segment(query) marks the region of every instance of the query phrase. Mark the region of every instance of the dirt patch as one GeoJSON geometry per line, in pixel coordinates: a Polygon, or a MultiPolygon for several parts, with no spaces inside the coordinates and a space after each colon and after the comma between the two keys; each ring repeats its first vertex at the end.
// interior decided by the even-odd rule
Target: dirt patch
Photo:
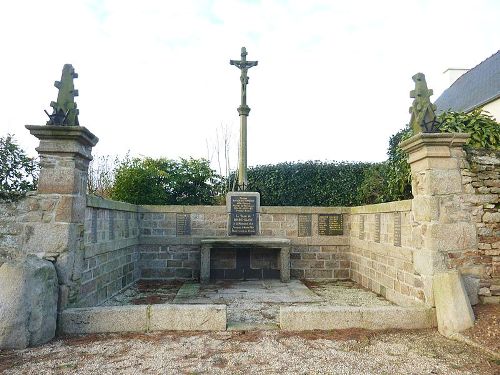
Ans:
{"type": "Polygon", "coordinates": [[[20,357],[17,353],[13,352],[4,352],[0,351],[0,373],[10,368],[20,365],[22,362],[22,357],[20,357]]]}
{"type": "Polygon", "coordinates": [[[467,337],[481,345],[491,350],[496,352],[500,355],[500,305],[496,304],[486,304],[482,305],[477,305],[473,307],[474,313],[476,318],[474,326],[462,333],[467,337]]]}
{"type": "Polygon", "coordinates": [[[102,306],[118,306],[131,304],[136,305],[159,304],[169,303],[173,301],[177,293],[183,284],[183,281],[174,280],[170,281],[156,280],[141,280],[107,301],[102,306]]]}

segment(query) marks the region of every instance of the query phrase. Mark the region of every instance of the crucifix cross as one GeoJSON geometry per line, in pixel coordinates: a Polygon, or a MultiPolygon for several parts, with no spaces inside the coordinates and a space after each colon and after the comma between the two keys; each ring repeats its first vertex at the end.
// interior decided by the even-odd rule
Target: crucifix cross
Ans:
{"type": "Polygon", "coordinates": [[[241,47],[241,60],[230,60],[230,64],[238,67],[241,71],[240,82],[241,80],[241,106],[244,107],[246,106],[246,87],[248,83],[249,78],[247,74],[249,68],[256,66],[258,63],[258,61],[246,61],[247,52],[245,47],[241,47]]]}
{"type": "Polygon", "coordinates": [[[238,179],[238,190],[245,191],[248,185],[247,172],[247,116],[249,115],[250,109],[246,103],[246,87],[248,83],[248,77],[247,73],[248,69],[258,64],[258,61],[246,61],[247,52],[245,47],[241,47],[241,60],[230,60],[230,64],[238,67],[241,71],[240,82],[241,80],[241,104],[238,108],[238,112],[240,117],[240,133],[239,156],[238,179]]]}

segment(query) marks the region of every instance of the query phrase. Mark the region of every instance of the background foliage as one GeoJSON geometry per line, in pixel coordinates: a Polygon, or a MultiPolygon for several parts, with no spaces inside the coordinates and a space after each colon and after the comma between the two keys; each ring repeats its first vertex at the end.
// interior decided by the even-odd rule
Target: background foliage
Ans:
{"type": "Polygon", "coordinates": [[[364,163],[330,162],[309,161],[296,163],[282,163],[274,165],[268,165],[253,167],[248,170],[249,190],[261,192],[261,205],[292,206],[348,206],[360,204],[357,189],[362,181],[364,173],[372,164],[364,163]]]}
{"type": "Polygon", "coordinates": [[[204,159],[184,159],[174,160],[162,158],[158,159],[147,158],[143,159],[137,158],[130,159],[126,158],[116,168],[113,187],[110,195],[111,199],[137,204],[162,205],[182,205],[213,204],[220,188],[220,179],[210,167],[209,162],[204,159]]]}
{"type": "Polygon", "coordinates": [[[12,135],[8,134],[4,137],[0,137],[0,200],[13,201],[23,197],[29,191],[36,190],[38,175],[38,165],[34,158],[28,157],[22,149],[18,146],[12,135]]]}
{"type": "Polygon", "coordinates": [[[487,112],[480,109],[476,109],[470,113],[456,112],[444,112],[438,117],[441,132],[458,132],[469,133],[471,136],[468,141],[468,145],[473,148],[483,148],[495,150],[500,150],[500,124],[487,112]]]}

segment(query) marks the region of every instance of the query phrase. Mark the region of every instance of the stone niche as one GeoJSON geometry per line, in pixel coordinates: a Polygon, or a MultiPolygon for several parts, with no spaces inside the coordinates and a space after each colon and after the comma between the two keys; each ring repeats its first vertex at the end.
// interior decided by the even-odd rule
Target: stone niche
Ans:
{"type": "Polygon", "coordinates": [[[280,279],[280,249],[262,248],[249,246],[240,248],[214,248],[210,259],[211,279],[236,279],[240,280],[251,279],[280,279]]]}

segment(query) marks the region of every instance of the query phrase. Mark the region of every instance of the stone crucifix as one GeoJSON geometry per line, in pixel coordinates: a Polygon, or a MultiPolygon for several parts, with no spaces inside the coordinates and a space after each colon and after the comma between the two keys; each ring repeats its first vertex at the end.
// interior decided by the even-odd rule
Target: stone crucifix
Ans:
{"type": "Polygon", "coordinates": [[[238,179],[238,191],[245,191],[248,185],[247,172],[247,119],[250,109],[246,103],[246,98],[247,86],[249,78],[247,74],[248,69],[257,65],[258,61],[246,61],[247,52],[245,47],[241,47],[241,60],[230,60],[230,64],[238,67],[241,71],[240,82],[241,80],[241,104],[238,108],[238,112],[240,117],[240,139],[239,156],[238,179]]]}

